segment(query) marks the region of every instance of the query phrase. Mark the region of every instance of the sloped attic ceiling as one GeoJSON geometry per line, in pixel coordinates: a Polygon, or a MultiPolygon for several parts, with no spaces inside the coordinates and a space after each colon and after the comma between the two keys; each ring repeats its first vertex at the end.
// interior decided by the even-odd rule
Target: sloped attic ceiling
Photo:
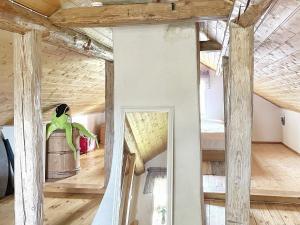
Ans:
{"type": "MultiPolygon", "coordinates": [[[[66,103],[70,105],[72,113],[85,112],[103,111],[104,107],[105,93],[104,89],[105,85],[104,61],[100,59],[90,58],[65,49],[59,48],[42,42],[42,87],[42,98],[43,120],[49,120],[49,116],[55,106],[60,103],[66,103]]],[[[11,123],[13,118],[13,48],[12,43],[13,37],[12,33],[0,30],[0,101],[1,105],[0,110],[0,125],[11,123]]]]}
{"type": "MultiPolygon", "coordinates": [[[[294,0],[277,0],[269,9],[261,21],[255,26],[255,41],[254,46],[255,50],[254,59],[255,57],[254,70],[254,92],[281,107],[297,111],[300,111],[300,28],[299,24],[300,18],[300,1],[294,0]]],[[[211,21],[204,24],[203,30],[210,37],[212,37],[222,43],[226,22],[222,21],[211,21]]],[[[208,53],[204,52],[201,55],[203,60],[212,67],[216,69],[219,59],[219,52],[212,52],[208,53]]]]}
{"type": "MultiPolygon", "coordinates": [[[[300,2],[296,0],[275,0],[272,5],[263,18],[256,26],[255,31],[255,65],[254,88],[256,93],[276,104],[282,107],[298,111],[300,111],[300,106],[299,63],[300,46],[299,41],[299,26],[297,22],[299,19],[300,2]]],[[[76,7],[92,3],[92,0],[55,0],[51,1],[38,1],[34,3],[36,10],[43,14],[51,14],[60,7],[76,7]],[[45,5],[38,5],[37,2],[43,2],[45,5]]],[[[83,32],[107,46],[112,47],[111,29],[107,28],[78,28],[80,32],[83,32]]],[[[202,26],[202,31],[206,32],[208,36],[222,43],[226,21],[221,20],[217,21],[209,21],[202,26]]],[[[201,52],[201,61],[205,64],[209,64],[210,67],[216,67],[219,57],[219,52],[201,52]]],[[[0,124],[10,119],[11,106],[5,105],[3,110],[1,107],[0,124]]],[[[238,4],[245,6],[248,0],[237,0],[238,4]]],[[[24,0],[14,0],[25,5],[32,1],[24,0]]],[[[9,98],[7,93],[0,97],[1,102],[9,98]]],[[[74,54],[72,57],[77,57],[77,61],[87,57],[74,54]]],[[[118,0],[117,2],[127,3],[136,0],[118,0]]],[[[1,85],[10,87],[8,80],[1,84],[1,85]]],[[[77,64],[70,67],[73,68],[82,68],[77,64]]],[[[250,0],[251,4],[260,0],[250,0]]],[[[87,66],[86,72],[93,69],[87,66]]],[[[111,1],[101,1],[105,4],[111,1]]],[[[64,49],[58,49],[62,52],[66,52],[64,49]]],[[[43,106],[45,110],[48,106],[43,106]]],[[[94,60],[89,59],[91,63],[94,60]]],[[[83,76],[81,72],[79,76],[83,76]]],[[[82,99],[84,93],[81,94],[82,99]]]]}
{"type": "MultiPolygon", "coordinates": [[[[258,23],[255,28],[255,56],[254,92],[281,107],[297,111],[300,111],[300,77],[299,73],[300,61],[299,53],[300,43],[299,29],[300,11],[300,1],[294,0],[276,0],[267,12],[258,23]]],[[[208,37],[212,38],[221,43],[223,42],[225,28],[227,22],[222,20],[216,21],[209,21],[201,27],[202,31],[206,33],[208,37]]],[[[207,52],[201,52],[200,59],[202,63],[212,68],[216,68],[218,63],[220,52],[207,52]]],[[[91,5],[92,1],[76,0],[63,0],[63,7],[72,7],[86,5],[91,5]]],[[[236,0],[236,5],[241,5],[242,13],[247,4],[248,0],[236,0]]],[[[90,35],[92,29],[99,30],[108,28],[86,28],[85,32],[90,35]]],[[[256,4],[262,0],[251,0],[249,4],[256,4]]],[[[235,18],[238,14],[238,11],[235,7],[233,14],[235,18]]],[[[131,2],[135,2],[135,0],[125,0],[125,3],[131,2]]],[[[122,4],[123,0],[114,1],[122,4]]],[[[101,1],[105,4],[111,1],[101,1]]]]}

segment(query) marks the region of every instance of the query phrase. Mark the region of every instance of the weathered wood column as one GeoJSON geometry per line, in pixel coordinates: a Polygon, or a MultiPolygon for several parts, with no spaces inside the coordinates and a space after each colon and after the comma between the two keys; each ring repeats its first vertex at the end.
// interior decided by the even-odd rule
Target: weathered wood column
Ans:
{"type": "Polygon", "coordinates": [[[41,71],[40,54],[40,35],[35,31],[31,31],[22,35],[18,34],[14,34],[14,126],[15,148],[15,225],[43,225],[43,164],[42,154],[43,132],[40,99],[41,71]]]}
{"type": "Polygon", "coordinates": [[[105,61],[105,119],[106,123],[105,136],[105,180],[106,187],[107,185],[109,180],[111,168],[113,152],[114,136],[114,63],[109,61],[105,61]]]}
{"type": "MultiPolygon", "coordinates": [[[[234,23],[230,23],[229,63],[228,74],[225,74],[224,90],[225,102],[226,152],[226,176],[226,217],[226,225],[249,225],[250,201],[250,187],[251,165],[251,138],[252,116],[252,101],[253,79],[253,26],[244,28],[234,23]]],[[[226,65],[223,71],[226,72],[226,65]]]]}
{"type": "MultiPolygon", "coordinates": [[[[229,101],[228,99],[229,95],[229,88],[228,90],[229,83],[228,85],[229,79],[229,57],[227,56],[223,56],[222,58],[222,62],[223,80],[224,98],[224,118],[225,118],[224,122],[225,124],[225,128],[227,127],[226,125],[227,111],[225,111],[229,109],[228,105],[229,101]]],[[[225,158],[227,155],[227,151],[225,151],[225,158]]],[[[228,132],[225,132],[225,140],[226,138],[226,133],[228,132]]]]}

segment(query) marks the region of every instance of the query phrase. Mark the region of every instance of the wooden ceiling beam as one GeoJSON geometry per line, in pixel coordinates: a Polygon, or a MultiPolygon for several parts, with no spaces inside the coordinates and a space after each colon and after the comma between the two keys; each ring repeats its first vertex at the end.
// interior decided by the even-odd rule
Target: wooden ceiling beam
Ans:
{"type": "Polygon", "coordinates": [[[188,2],[182,1],[170,3],[159,3],[137,4],[113,5],[106,5],[99,7],[85,7],[62,9],[59,10],[50,17],[50,20],[56,25],[64,27],[109,27],[125,25],[162,23],[193,19],[214,19],[227,18],[231,11],[232,5],[229,1],[221,0],[202,0],[200,1],[194,1],[188,2]]]}
{"type": "Polygon", "coordinates": [[[113,56],[112,49],[98,42],[93,40],[87,36],[79,33],[73,30],[60,28],[54,25],[46,18],[23,7],[13,3],[7,0],[0,1],[0,29],[9,31],[11,32],[23,34],[31,30],[37,30],[43,33],[43,41],[56,46],[65,48],[81,54],[88,55],[86,56],[100,58],[111,61],[113,60],[113,56]]]}
{"type": "Polygon", "coordinates": [[[200,41],[200,51],[220,51],[222,49],[222,45],[216,41],[214,40],[210,40],[206,41],[200,41]]]}
{"type": "Polygon", "coordinates": [[[261,0],[254,5],[250,5],[246,11],[242,14],[241,14],[239,18],[237,17],[237,13],[239,10],[240,6],[239,1],[234,1],[233,9],[230,16],[229,16],[227,24],[224,32],[224,36],[223,40],[221,54],[220,52],[217,68],[217,74],[221,75],[222,63],[222,57],[228,55],[229,30],[229,28],[228,24],[232,21],[233,21],[243,27],[252,26],[250,25],[255,25],[264,14],[270,6],[271,4],[276,2],[277,1],[269,0],[261,0]]]}
{"type": "Polygon", "coordinates": [[[263,0],[258,3],[254,5],[251,5],[239,18],[236,22],[241,26],[243,27],[247,27],[253,25],[255,25],[263,15],[270,6],[273,1],[274,0],[263,0]]]}

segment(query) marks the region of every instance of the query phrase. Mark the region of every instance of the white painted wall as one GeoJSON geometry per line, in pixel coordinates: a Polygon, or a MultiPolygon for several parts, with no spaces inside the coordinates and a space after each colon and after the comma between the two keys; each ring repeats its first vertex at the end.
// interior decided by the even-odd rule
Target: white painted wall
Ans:
{"type": "MultiPolygon", "coordinates": [[[[280,119],[281,113],[281,109],[268,101],[254,94],[253,97],[253,141],[272,142],[282,142],[282,131],[280,119]]],[[[202,79],[201,81],[205,82],[205,85],[201,87],[205,89],[201,91],[201,94],[204,94],[205,98],[202,104],[204,109],[202,113],[202,119],[211,120],[215,120],[224,121],[224,111],[223,88],[223,77],[221,76],[210,75],[210,77],[202,79]]]]}
{"type": "MultiPolygon", "coordinates": [[[[130,212],[131,216],[129,222],[130,225],[133,220],[137,220],[139,221],[139,225],[151,225],[153,212],[153,199],[152,194],[145,194],[143,193],[147,175],[147,172],[146,172],[141,175],[134,178],[133,191],[131,210],[133,212],[130,212]]],[[[147,168],[152,167],[167,167],[167,156],[166,152],[164,152],[159,155],[145,164],[146,171],[147,171],[147,168]]]]}
{"type": "Polygon", "coordinates": [[[81,114],[80,114],[72,116],[72,122],[76,122],[81,124],[90,131],[96,135],[99,136],[100,129],[100,125],[105,123],[105,113],[100,113],[101,112],[97,113],[81,114]]]}
{"type": "Polygon", "coordinates": [[[202,102],[199,104],[203,105],[204,111],[205,112],[201,111],[203,115],[201,115],[203,119],[213,120],[224,121],[224,107],[223,86],[223,78],[222,76],[210,75],[211,76],[201,79],[201,82],[204,82],[205,84],[200,86],[205,90],[201,90],[201,94],[203,94],[205,99],[201,98],[202,102]]]}
{"type": "Polygon", "coordinates": [[[282,140],[282,136],[281,119],[280,121],[281,113],[281,108],[280,108],[266,100],[261,97],[254,94],[253,97],[253,120],[252,137],[253,141],[270,142],[281,142],[282,140]]]}
{"type": "Polygon", "coordinates": [[[282,109],[282,116],[286,117],[285,118],[285,124],[286,125],[282,126],[283,139],[283,143],[295,151],[299,153],[300,153],[300,113],[284,109],[282,109]]]}
{"type": "Polygon", "coordinates": [[[115,91],[114,95],[115,109],[115,142],[111,176],[108,187],[93,223],[95,225],[117,225],[119,208],[122,153],[123,146],[121,140],[123,120],[121,110],[123,106],[148,107],[163,106],[174,107],[175,114],[174,125],[174,218],[173,225],[201,225],[201,185],[200,166],[201,158],[200,154],[199,99],[199,91],[197,83],[196,34],[194,22],[178,25],[154,25],[113,28],[115,77],[115,91]]]}

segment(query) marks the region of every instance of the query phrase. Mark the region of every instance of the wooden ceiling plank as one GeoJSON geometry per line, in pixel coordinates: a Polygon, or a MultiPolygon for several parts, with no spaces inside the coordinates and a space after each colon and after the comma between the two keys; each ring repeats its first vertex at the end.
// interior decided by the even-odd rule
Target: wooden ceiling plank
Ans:
{"type": "Polygon", "coordinates": [[[60,8],[60,0],[13,0],[16,2],[24,6],[33,10],[46,16],[50,16],[51,15],[57,10],[60,8]]]}
{"type": "MultiPolygon", "coordinates": [[[[104,70],[104,61],[97,58],[87,57],[82,54],[75,54],[71,51],[45,43],[42,43],[43,74],[42,75],[42,93],[41,98],[43,113],[43,118],[44,122],[49,121],[53,110],[44,112],[50,107],[54,107],[61,103],[65,103],[70,106],[72,115],[104,111],[104,70]],[[94,86],[90,85],[93,80],[94,86]]],[[[3,103],[0,108],[0,125],[12,124],[13,112],[13,64],[13,55],[11,50],[12,46],[12,33],[5,31],[1,31],[0,40],[0,93],[0,102],[3,103]]]]}
{"type": "MultiPolygon", "coordinates": [[[[232,20],[237,21],[237,24],[242,25],[240,26],[245,27],[250,26],[256,24],[270,6],[275,1],[271,0],[261,0],[257,2],[256,3],[256,4],[249,6],[249,7],[238,19],[238,12],[240,8],[240,6],[239,1],[235,1],[234,4],[232,12],[228,21],[229,22],[232,20]]],[[[217,68],[217,74],[221,74],[222,62],[222,56],[227,55],[228,48],[229,36],[228,23],[225,29],[224,36],[224,37],[222,45],[222,50],[220,55],[219,56],[217,68]]]]}
{"type": "MultiPolygon", "coordinates": [[[[284,24],[289,24],[290,17],[295,13],[300,4],[295,0],[276,0],[274,6],[271,6],[269,11],[265,14],[263,22],[262,22],[256,27],[255,36],[256,41],[258,45],[255,46],[256,49],[274,33],[280,27],[284,24]]],[[[283,31],[285,35],[287,34],[283,31]]]]}
{"type": "Polygon", "coordinates": [[[101,58],[107,60],[111,61],[113,57],[112,49],[100,43],[95,41],[84,35],[72,30],[60,28],[53,25],[51,23],[48,19],[42,16],[30,11],[7,0],[0,1],[0,29],[6,30],[12,32],[24,34],[26,32],[33,29],[41,31],[43,34],[43,40],[53,45],[69,49],[78,53],[93,57],[101,58]]]}
{"type": "Polygon", "coordinates": [[[50,19],[55,25],[66,27],[109,27],[125,25],[142,24],[160,23],[193,19],[197,18],[200,19],[208,19],[227,18],[232,7],[230,2],[222,0],[201,0],[203,1],[187,2],[182,1],[174,3],[160,3],[138,4],[116,5],[107,5],[100,7],[84,7],[64,9],[59,10],[50,17],[50,19]]]}
{"type": "Polygon", "coordinates": [[[271,64],[285,57],[288,57],[288,55],[299,50],[300,46],[299,38],[300,36],[300,32],[298,24],[296,25],[294,21],[299,20],[300,12],[300,6],[298,6],[280,25],[279,27],[276,26],[277,29],[259,46],[257,47],[256,52],[260,57],[256,57],[256,61],[258,68],[265,68],[266,64],[271,64]]]}

